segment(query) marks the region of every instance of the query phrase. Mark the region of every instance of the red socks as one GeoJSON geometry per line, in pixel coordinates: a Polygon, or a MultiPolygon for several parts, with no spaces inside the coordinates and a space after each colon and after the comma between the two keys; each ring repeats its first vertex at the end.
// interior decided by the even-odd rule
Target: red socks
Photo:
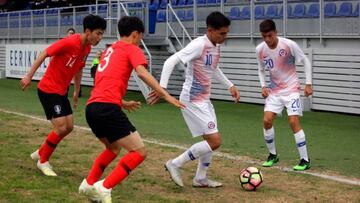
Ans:
{"type": "Polygon", "coordinates": [[[117,154],[114,153],[108,149],[106,149],[96,158],[90,171],[86,179],[88,184],[91,185],[92,185],[99,180],[102,175],[105,168],[116,158],[117,154]]]}
{"type": "Polygon", "coordinates": [[[128,176],[130,172],[143,162],[144,158],[139,152],[134,151],[130,151],[121,158],[119,162],[115,168],[106,178],[103,184],[104,187],[108,189],[115,187],[118,184],[128,176]]]}
{"type": "Polygon", "coordinates": [[[63,138],[59,136],[54,132],[56,131],[52,131],[48,134],[47,138],[40,148],[39,150],[40,158],[40,163],[43,163],[49,160],[49,158],[55,149],[57,145],[62,139],[63,138]]]}

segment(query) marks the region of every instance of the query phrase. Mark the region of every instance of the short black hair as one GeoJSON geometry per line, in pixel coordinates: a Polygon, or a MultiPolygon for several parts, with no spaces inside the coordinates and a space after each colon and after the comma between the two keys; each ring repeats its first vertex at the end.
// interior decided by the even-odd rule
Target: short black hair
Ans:
{"type": "Polygon", "coordinates": [[[67,32],[72,31],[75,33],[76,32],[74,28],[73,29],[72,27],[68,29],[67,32]]]}
{"type": "Polygon", "coordinates": [[[219,29],[223,27],[227,27],[230,26],[231,22],[230,21],[225,15],[220,12],[216,11],[214,11],[208,15],[206,19],[206,23],[207,27],[211,27],[218,30],[219,29]]]}
{"type": "Polygon", "coordinates": [[[84,33],[86,29],[90,29],[88,30],[92,31],[96,29],[99,29],[106,30],[106,20],[101,17],[96,15],[88,14],[83,20],[83,25],[84,33]]]}
{"type": "Polygon", "coordinates": [[[270,19],[265,19],[267,20],[262,21],[259,26],[259,28],[260,32],[264,33],[272,31],[275,31],[276,30],[276,26],[274,21],[270,19]]]}
{"type": "Polygon", "coordinates": [[[140,33],[144,33],[144,29],[145,30],[143,22],[138,17],[134,16],[123,16],[118,22],[118,30],[121,37],[124,36],[130,36],[130,35],[133,31],[137,31],[140,33]]]}

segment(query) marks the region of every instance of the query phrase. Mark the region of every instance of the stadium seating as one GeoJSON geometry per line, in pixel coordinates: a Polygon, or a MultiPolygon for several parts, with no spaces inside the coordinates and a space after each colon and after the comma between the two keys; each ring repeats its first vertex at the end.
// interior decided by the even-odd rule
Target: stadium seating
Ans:
{"type": "Polygon", "coordinates": [[[186,0],[178,0],[177,5],[178,6],[185,6],[186,4],[186,0]]]}
{"type": "Polygon", "coordinates": [[[212,5],[217,4],[217,0],[207,0],[207,4],[210,5],[212,5]]]}
{"type": "Polygon", "coordinates": [[[296,4],[294,10],[293,14],[290,16],[288,17],[293,18],[304,18],[305,16],[306,11],[306,7],[305,4],[299,3],[300,4],[296,4]]]}
{"type": "Polygon", "coordinates": [[[343,2],[340,6],[338,13],[336,15],[339,17],[351,17],[352,15],[352,3],[350,2],[343,2]]]}
{"type": "Polygon", "coordinates": [[[251,8],[248,6],[246,6],[242,8],[242,11],[240,15],[240,19],[245,20],[250,19],[251,17],[251,8]]]}
{"type": "Polygon", "coordinates": [[[308,11],[306,15],[309,18],[318,18],[320,14],[320,10],[319,3],[314,3],[312,4],[311,4],[308,11]]]}
{"type": "Polygon", "coordinates": [[[183,9],[179,9],[181,10],[177,10],[176,13],[176,14],[181,21],[185,20],[185,10],[183,9]]]}
{"type": "Polygon", "coordinates": [[[275,5],[271,5],[269,6],[268,6],[265,16],[267,17],[265,18],[274,19],[278,19],[279,17],[278,11],[278,7],[275,5]]]}
{"type": "Polygon", "coordinates": [[[166,9],[167,5],[167,0],[162,0],[159,6],[160,9],[166,9]]]}
{"type": "Polygon", "coordinates": [[[157,22],[165,22],[166,20],[166,11],[164,10],[159,10],[158,14],[157,15],[157,22]]]}
{"type": "Polygon", "coordinates": [[[185,19],[186,21],[190,21],[194,19],[194,16],[193,9],[188,9],[186,12],[185,19]]]}
{"type": "MultiPolygon", "coordinates": [[[[291,5],[288,5],[287,8],[287,16],[290,17],[292,16],[292,9],[291,5]]],[[[280,9],[279,14],[279,18],[283,18],[284,14],[283,10],[283,6],[281,6],[280,9]]]]}
{"type": "Polygon", "coordinates": [[[237,20],[241,19],[240,15],[240,11],[239,7],[231,7],[229,15],[229,18],[232,20],[237,20]]]}
{"type": "Polygon", "coordinates": [[[255,7],[255,12],[254,10],[255,14],[255,19],[265,19],[265,8],[262,6],[260,5],[255,7]]]}
{"type": "Polygon", "coordinates": [[[336,4],[334,3],[327,3],[326,5],[325,3],[324,12],[324,16],[327,17],[336,17],[336,4]]]}
{"type": "Polygon", "coordinates": [[[197,6],[206,6],[206,0],[196,0],[197,4],[197,6]]]}

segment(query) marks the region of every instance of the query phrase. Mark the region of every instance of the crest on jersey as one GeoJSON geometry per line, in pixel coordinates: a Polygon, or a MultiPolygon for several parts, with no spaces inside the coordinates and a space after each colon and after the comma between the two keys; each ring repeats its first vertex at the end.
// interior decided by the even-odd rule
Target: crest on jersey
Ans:
{"type": "Polygon", "coordinates": [[[59,105],[55,105],[54,108],[54,112],[55,110],[56,114],[60,114],[61,112],[61,106],[59,105]]]}
{"type": "Polygon", "coordinates": [[[287,51],[284,49],[282,49],[279,51],[279,55],[282,56],[286,56],[287,55],[287,51]]]}
{"type": "Polygon", "coordinates": [[[208,128],[211,129],[215,128],[215,123],[211,121],[208,123],[208,128]]]}

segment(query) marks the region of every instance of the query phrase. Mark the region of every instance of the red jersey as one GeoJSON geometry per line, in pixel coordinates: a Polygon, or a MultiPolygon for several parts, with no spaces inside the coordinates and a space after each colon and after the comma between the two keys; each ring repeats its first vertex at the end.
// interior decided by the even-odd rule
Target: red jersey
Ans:
{"type": "Polygon", "coordinates": [[[39,83],[38,88],[44,92],[49,93],[53,93],[61,95],[66,95],[69,86],[74,75],[80,71],[85,65],[86,59],[91,49],[91,45],[86,45],[84,49],[81,49],[81,43],[80,34],[74,34],[74,35],[67,37],[57,41],[51,45],[46,49],[47,55],[51,57],[50,62],[47,68],[45,73],[39,83]]]}
{"type": "Polygon", "coordinates": [[[95,84],[90,97],[87,103],[88,104],[95,102],[111,103],[116,104],[120,106],[122,105],[122,99],[126,92],[128,85],[128,81],[132,72],[137,66],[142,65],[147,67],[147,61],[143,52],[138,46],[121,41],[118,41],[108,48],[102,56],[96,73],[95,80],[95,84]]]}

